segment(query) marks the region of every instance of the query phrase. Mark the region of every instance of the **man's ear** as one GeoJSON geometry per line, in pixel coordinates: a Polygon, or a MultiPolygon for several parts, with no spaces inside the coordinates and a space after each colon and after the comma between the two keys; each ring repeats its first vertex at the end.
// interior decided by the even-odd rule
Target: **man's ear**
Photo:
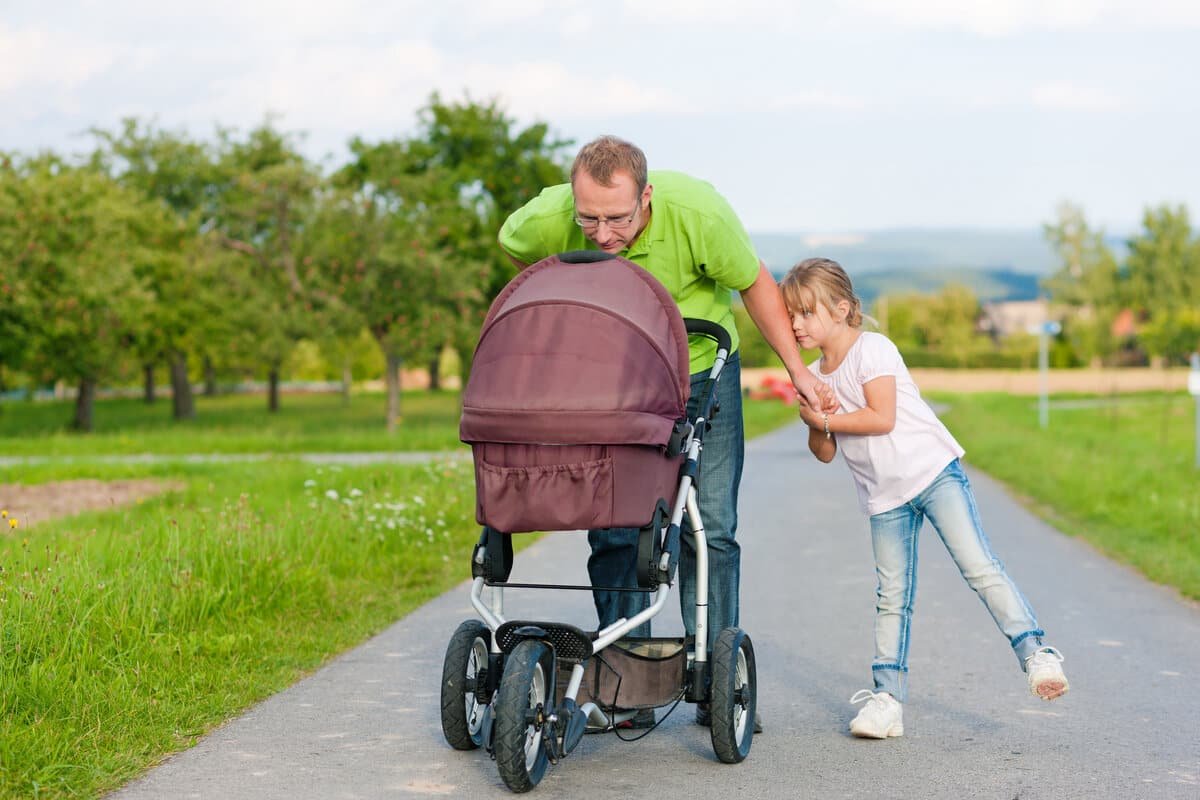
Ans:
{"type": "Polygon", "coordinates": [[[643,191],[642,200],[642,207],[648,207],[650,203],[653,190],[653,185],[648,183],[643,191]]]}

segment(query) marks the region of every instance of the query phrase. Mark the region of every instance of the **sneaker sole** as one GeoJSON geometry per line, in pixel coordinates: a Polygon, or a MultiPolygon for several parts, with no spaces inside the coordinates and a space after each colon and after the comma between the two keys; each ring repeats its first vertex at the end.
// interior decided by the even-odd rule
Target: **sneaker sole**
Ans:
{"type": "Polygon", "coordinates": [[[886,731],[882,736],[872,732],[862,731],[858,731],[851,728],[852,735],[857,738],[876,739],[884,739],[892,737],[902,737],[904,732],[902,725],[894,725],[886,731]]]}
{"type": "Polygon", "coordinates": [[[1034,694],[1047,701],[1053,700],[1067,693],[1069,687],[1065,681],[1055,680],[1048,680],[1040,683],[1034,688],[1034,694]]]}

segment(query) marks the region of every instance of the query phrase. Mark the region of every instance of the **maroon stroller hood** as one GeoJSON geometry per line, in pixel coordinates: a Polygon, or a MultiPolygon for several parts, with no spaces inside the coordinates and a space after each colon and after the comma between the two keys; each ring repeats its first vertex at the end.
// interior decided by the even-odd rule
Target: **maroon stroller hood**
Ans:
{"type": "Polygon", "coordinates": [[[583,252],[550,257],[522,271],[495,299],[484,323],[463,398],[460,438],[474,447],[478,521],[506,532],[646,525],[659,498],[672,498],[680,458],[665,454],[675,423],[685,417],[689,385],[687,334],[677,306],[663,285],[633,262],[599,253],[583,252]]]}

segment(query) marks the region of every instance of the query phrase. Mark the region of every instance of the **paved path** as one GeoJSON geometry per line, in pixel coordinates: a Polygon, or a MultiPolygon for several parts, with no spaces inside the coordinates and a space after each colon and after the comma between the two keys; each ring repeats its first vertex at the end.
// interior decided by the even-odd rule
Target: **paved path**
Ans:
{"type": "Polygon", "coordinates": [[[294,458],[310,463],[358,465],[382,463],[423,463],[440,459],[461,459],[470,457],[470,451],[465,448],[451,451],[394,451],[334,453],[211,453],[189,454],[131,454],[63,456],[0,456],[0,468],[16,466],[51,464],[154,464],[184,463],[188,464],[254,462],[294,458]]]}
{"type": "MultiPolygon", "coordinates": [[[[1200,798],[1200,610],[1031,517],[986,476],[971,473],[992,543],[1065,656],[1072,693],[1050,705],[1031,697],[1010,649],[928,528],[923,537],[905,737],[886,741],[859,741],[846,734],[850,694],[869,685],[875,581],[865,518],[858,513],[844,465],[821,465],[809,456],[795,427],[750,443],[742,494],[743,624],[754,640],[759,660],[760,702],[768,726],[745,763],[733,766],[716,762],[706,730],[693,724],[686,704],[641,743],[623,743],[611,735],[588,736],[565,762],[551,769],[534,794],[546,797],[626,798],[652,792],[662,797],[1095,799],[1200,798]]],[[[425,796],[504,797],[508,794],[486,754],[453,752],[441,739],[437,690],[445,642],[460,620],[473,616],[464,583],[307,679],[249,711],[113,796],[122,800],[181,798],[324,800],[425,796]]],[[[583,580],[586,543],[580,535],[552,535],[518,556],[514,581],[550,569],[565,580],[583,580]]],[[[553,594],[563,620],[591,623],[590,602],[585,593],[553,594]]],[[[507,610],[513,617],[550,599],[546,592],[509,592],[507,610]]],[[[655,629],[665,634],[679,630],[673,604],[655,629]]]]}

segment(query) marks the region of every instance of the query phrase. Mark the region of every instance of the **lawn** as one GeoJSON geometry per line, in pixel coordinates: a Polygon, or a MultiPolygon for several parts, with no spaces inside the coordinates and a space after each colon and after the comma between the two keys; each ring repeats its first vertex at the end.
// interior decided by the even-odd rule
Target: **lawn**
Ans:
{"type": "Polygon", "coordinates": [[[0,541],[0,630],[5,654],[0,669],[0,797],[90,797],[121,785],[165,754],[189,746],[196,738],[247,706],[279,690],[469,576],[468,558],[476,536],[469,463],[460,461],[417,466],[321,467],[284,459],[270,463],[198,467],[181,474],[188,488],[122,510],[85,514],[12,531],[0,541]]]}
{"type": "Polygon", "coordinates": [[[945,395],[935,398],[949,407],[942,417],[967,451],[967,461],[1007,484],[1023,502],[1063,532],[1085,539],[1113,558],[1133,566],[1154,581],[1175,587],[1190,598],[1200,599],[1200,470],[1195,465],[1195,405],[1191,396],[1178,392],[1106,397],[1062,396],[1053,398],[1046,430],[1039,427],[1036,398],[994,394],[945,395]]]}
{"type": "Polygon", "coordinates": [[[402,421],[393,435],[384,430],[386,396],[379,393],[354,395],[346,406],[339,394],[300,394],[283,396],[279,412],[268,412],[265,398],[260,395],[197,396],[195,419],[174,421],[169,400],[148,404],[139,399],[111,399],[98,402],[94,416],[95,431],[85,436],[67,430],[74,411],[71,402],[0,402],[0,456],[60,456],[83,457],[120,454],[271,453],[378,451],[443,451],[461,448],[456,429],[460,412],[457,392],[410,391],[402,394],[402,421]]]}
{"type": "MultiPolygon", "coordinates": [[[[439,460],[429,465],[317,466],[287,456],[302,451],[449,450],[462,447],[457,440],[458,395],[451,393],[405,395],[406,418],[394,437],[383,433],[382,397],[361,397],[345,409],[337,396],[287,396],[278,415],[267,414],[262,397],[200,398],[196,420],[172,425],[168,405],[109,399],[97,404],[97,432],[81,436],[62,429],[71,409],[66,403],[6,404],[0,408],[0,455],[37,456],[37,462],[0,465],[0,484],[45,482],[73,478],[170,478],[186,488],[128,507],[10,529],[0,539],[0,635],[7,657],[0,661],[0,797],[92,797],[118,787],[170,752],[185,748],[221,722],[288,685],[469,576],[468,558],[477,533],[470,462],[439,460]],[[116,453],[271,453],[283,454],[264,463],[102,463],[95,458],[116,453]]],[[[777,403],[748,403],[747,427],[760,432],[795,418],[794,410],[777,403]]]]}

